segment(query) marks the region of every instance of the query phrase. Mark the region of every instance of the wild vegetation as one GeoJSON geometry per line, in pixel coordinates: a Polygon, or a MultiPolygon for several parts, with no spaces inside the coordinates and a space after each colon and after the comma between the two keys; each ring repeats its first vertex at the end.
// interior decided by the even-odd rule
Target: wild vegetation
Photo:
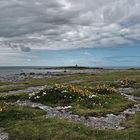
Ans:
{"type": "Polygon", "coordinates": [[[119,94],[115,88],[104,85],[103,86],[91,87],[85,87],[81,88],[76,86],[70,85],[67,86],[63,85],[53,85],[55,86],[46,87],[38,92],[35,93],[35,92],[29,94],[29,99],[34,102],[38,102],[44,104],[54,106],[65,106],[72,105],[72,111],[77,114],[84,115],[101,115],[109,113],[113,113],[116,114],[128,107],[133,105],[135,104],[131,101],[129,101],[124,98],[120,95],[119,94]]]}
{"type": "Polygon", "coordinates": [[[6,109],[0,113],[0,126],[6,128],[5,131],[9,133],[9,136],[10,140],[16,140],[14,139],[21,140],[29,140],[27,139],[34,140],[53,140],[51,139],[64,140],[66,139],[71,140],[75,139],[86,140],[106,140],[110,139],[111,140],[115,139],[122,140],[139,140],[140,134],[140,125],[139,127],[140,121],[140,112],[135,115],[131,117],[124,123],[122,124],[128,129],[118,131],[110,130],[98,130],[87,127],[79,123],[78,123],[67,121],[63,119],[50,118],[46,119],[44,116],[44,112],[41,111],[37,109],[33,109],[28,107],[21,107],[10,105],[11,106],[6,106],[6,109]]]}
{"type": "MultiPolygon", "coordinates": [[[[83,140],[117,140],[139,140],[140,134],[140,113],[136,113],[136,114],[128,117],[126,122],[124,122],[121,124],[127,128],[123,130],[99,130],[91,128],[79,123],[68,121],[63,119],[55,118],[45,118],[45,112],[37,108],[24,107],[12,104],[19,100],[29,100],[33,102],[38,103],[44,104],[52,107],[61,106],[69,106],[73,107],[69,109],[72,113],[84,116],[90,116],[99,117],[104,116],[111,113],[118,114],[124,110],[138,103],[127,99],[120,94],[117,89],[120,88],[133,88],[134,92],[127,94],[139,97],[140,93],[139,91],[140,85],[140,71],[135,70],[128,71],[107,73],[93,74],[80,74],[68,76],[53,77],[41,79],[29,79],[25,81],[16,82],[16,87],[12,87],[13,91],[16,91],[20,89],[26,89],[32,86],[45,86],[40,91],[28,93],[25,91],[21,93],[11,94],[0,94],[0,127],[5,128],[5,131],[8,132],[10,140],[29,140],[27,139],[36,140],[54,140],[52,139],[61,140],[66,140],[64,139],[72,140],[76,139],[83,140]]],[[[12,88],[0,87],[0,92],[7,91],[11,91],[12,88]]],[[[9,82],[4,84],[1,81],[0,86],[14,84],[9,82]]]]}

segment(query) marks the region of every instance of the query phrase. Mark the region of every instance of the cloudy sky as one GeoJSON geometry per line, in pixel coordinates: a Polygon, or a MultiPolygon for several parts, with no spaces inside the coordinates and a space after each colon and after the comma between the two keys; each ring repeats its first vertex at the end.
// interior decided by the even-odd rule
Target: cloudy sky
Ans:
{"type": "Polygon", "coordinates": [[[72,65],[79,64],[77,65],[96,66],[140,66],[140,0],[0,0],[0,66],[17,66],[21,65],[30,66],[37,65],[39,66],[72,65]]]}

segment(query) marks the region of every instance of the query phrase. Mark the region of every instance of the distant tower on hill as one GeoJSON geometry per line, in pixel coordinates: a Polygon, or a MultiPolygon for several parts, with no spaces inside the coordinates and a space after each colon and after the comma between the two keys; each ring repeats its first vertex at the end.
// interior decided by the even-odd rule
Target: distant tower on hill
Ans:
{"type": "Polygon", "coordinates": [[[75,66],[76,67],[78,67],[77,63],[75,66]]]}

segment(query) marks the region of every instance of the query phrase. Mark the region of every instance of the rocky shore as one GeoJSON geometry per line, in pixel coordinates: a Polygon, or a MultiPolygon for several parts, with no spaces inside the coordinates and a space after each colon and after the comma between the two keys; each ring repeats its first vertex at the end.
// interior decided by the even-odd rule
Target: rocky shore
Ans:
{"type": "Polygon", "coordinates": [[[67,76],[75,74],[94,74],[98,73],[111,72],[119,71],[123,71],[125,70],[109,69],[66,69],[62,68],[64,69],[60,69],[54,70],[56,69],[49,69],[51,70],[47,69],[46,71],[44,70],[37,72],[31,71],[33,72],[23,72],[15,74],[6,74],[0,75],[0,82],[15,82],[22,81],[26,79],[34,78],[38,79],[36,78],[42,78],[54,76],[62,76],[67,75],[67,76]]]}

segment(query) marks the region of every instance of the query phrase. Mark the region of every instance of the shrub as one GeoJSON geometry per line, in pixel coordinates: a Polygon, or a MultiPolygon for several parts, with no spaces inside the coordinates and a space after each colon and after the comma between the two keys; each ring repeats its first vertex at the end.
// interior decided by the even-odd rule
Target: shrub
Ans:
{"type": "Polygon", "coordinates": [[[86,98],[79,100],[79,104],[82,106],[87,108],[90,109],[97,107],[103,108],[103,107],[107,106],[112,99],[112,95],[118,92],[115,90],[116,89],[105,85],[98,85],[98,86],[94,88],[89,88],[88,90],[93,94],[86,96],[84,97],[86,98]]]}
{"type": "Polygon", "coordinates": [[[37,93],[33,92],[34,93],[29,94],[29,99],[33,101],[38,101],[43,103],[46,102],[57,103],[61,102],[66,103],[71,103],[75,101],[79,98],[83,98],[83,97],[88,95],[91,94],[87,89],[81,89],[75,86],[71,85],[67,86],[61,85],[53,85],[55,86],[47,87],[41,90],[37,93]]]}
{"type": "Polygon", "coordinates": [[[96,107],[98,107],[102,108],[109,104],[109,103],[111,99],[112,98],[106,95],[100,95],[96,96],[88,96],[83,99],[79,100],[80,107],[81,106],[85,108],[92,109],[96,107]]]}
{"type": "Polygon", "coordinates": [[[117,92],[116,91],[114,88],[103,85],[104,86],[98,86],[94,88],[87,88],[89,87],[79,88],[78,87],[71,85],[67,86],[61,85],[53,85],[55,86],[47,87],[41,90],[37,93],[33,92],[34,93],[29,94],[29,99],[36,102],[46,103],[57,104],[66,105],[64,104],[75,103],[73,102],[84,100],[89,102],[93,100],[98,104],[99,103],[98,99],[101,96],[112,94],[117,92]]]}
{"type": "Polygon", "coordinates": [[[89,91],[93,93],[92,94],[98,95],[99,94],[100,95],[104,95],[113,94],[117,92],[115,88],[113,87],[112,87],[105,85],[99,85],[94,88],[89,88],[89,91]]]}

